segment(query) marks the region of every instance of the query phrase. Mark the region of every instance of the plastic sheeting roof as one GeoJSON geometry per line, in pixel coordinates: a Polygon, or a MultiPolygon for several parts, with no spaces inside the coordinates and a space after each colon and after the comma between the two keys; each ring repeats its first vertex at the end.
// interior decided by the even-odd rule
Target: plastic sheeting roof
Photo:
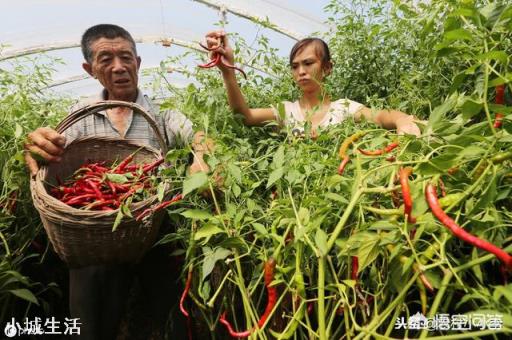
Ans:
{"type": "MultiPolygon", "coordinates": [[[[287,55],[296,38],[307,36],[315,32],[325,32],[328,28],[324,23],[326,15],[322,9],[331,1],[327,0],[305,1],[277,0],[147,0],[142,2],[133,0],[117,1],[93,0],[84,1],[60,0],[53,1],[31,0],[21,0],[16,2],[4,0],[0,5],[1,16],[0,25],[0,44],[4,46],[0,53],[0,59],[20,54],[29,50],[43,50],[58,47],[74,47],[49,51],[47,55],[63,58],[65,65],[58,65],[54,81],[54,89],[61,92],[67,92],[73,95],[85,95],[98,91],[99,87],[96,81],[85,78],[81,68],[82,58],[78,45],[81,35],[86,28],[99,23],[113,23],[123,26],[137,39],[146,41],[138,44],[138,51],[143,61],[142,68],[154,68],[168,56],[182,54],[187,48],[174,44],[167,48],[154,41],[170,38],[194,45],[210,30],[219,28],[218,24],[221,18],[226,18],[225,31],[238,33],[249,42],[262,34],[269,38],[270,45],[279,49],[281,55],[287,55]],[[250,20],[250,18],[267,19],[282,32],[262,28],[250,20]]],[[[177,85],[185,85],[190,81],[177,73],[173,73],[166,79],[177,85]]],[[[0,68],[8,69],[10,60],[2,60],[0,64],[0,68]]]]}

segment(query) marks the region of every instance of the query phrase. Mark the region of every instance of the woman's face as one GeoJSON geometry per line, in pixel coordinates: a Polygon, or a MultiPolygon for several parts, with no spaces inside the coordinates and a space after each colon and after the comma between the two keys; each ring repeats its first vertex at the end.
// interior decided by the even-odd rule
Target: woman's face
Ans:
{"type": "Polygon", "coordinates": [[[314,43],[311,43],[299,50],[293,58],[291,66],[293,78],[294,80],[303,92],[312,92],[320,90],[323,79],[329,72],[330,70],[324,67],[323,67],[321,58],[314,43]]]}

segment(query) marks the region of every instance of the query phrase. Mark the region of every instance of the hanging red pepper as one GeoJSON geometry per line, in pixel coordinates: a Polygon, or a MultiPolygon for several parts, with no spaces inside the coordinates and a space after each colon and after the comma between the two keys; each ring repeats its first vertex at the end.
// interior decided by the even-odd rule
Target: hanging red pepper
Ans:
{"type": "Polygon", "coordinates": [[[407,217],[409,223],[415,223],[416,219],[411,215],[412,209],[412,200],[409,187],[408,178],[413,170],[409,167],[405,168],[400,168],[399,173],[399,178],[401,186],[403,200],[404,206],[404,213],[407,217]]]}
{"type": "Polygon", "coordinates": [[[342,160],[338,168],[338,175],[342,175],[346,166],[350,160],[350,159],[347,152],[350,145],[357,141],[358,140],[367,133],[363,131],[359,131],[348,137],[344,140],[340,147],[339,152],[338,151],[339,156],[342,160]]]}
{"type": "Polygon", "coordinates": [[[357,256],[352,256],[352,266],[351,275],[351,279],[356,281],[357,284],[358,278],[358,271],[359,267],[358,258],[357,256]]]}
{"type": "MultiPolygon", "coordinates": [[[[277,288],[270,286],[274,278],[274,274],[276,263],[275,259],[271,257],[266,262],[264,266],[264,281],[267,292],[267,304],[264,312],[258,321],[257,325],[258,329],[263,327],[275,306],[278,300],[277,295],[277,288]]],[[[229,333],[232,337],[236,337],[243,338],[248,337],[255,329],[255,327],[242,332],[235,331],[229,322],[226,318],[227,311],[222,313],[219,321],[227,327],[229,333]]]]}
{"type": "Polygon", "coordinates": [[[349,156],[347,154],[343,159],[338,168],[338,174],[341,175],[342,175],[346,166],[350,160],[349,156]]]}
{"type": "MultiPolygon", "coordinates": [[[[505,102],[504,98],[505,92],[505,84],[501,84],[496,86],[496,90],[495,101],[496,104],[503,105],[505,102]]],[[[494,128],[500,128],[502,124],[502,120],[504,116],[502,113],[496,113],[495,117],[494,128]]]]}
{"type": "Polygon", "coordinates": [[[221,53],[216,52],[221,46],[222,45],[215,46],[217,47],[210,48],[201,43],[199,43],[200,46],[211,53],[211,61],[207,63],[198,65],[199,67],[204,68],[211,68],[220,65],[222,65],[228,68],[230,68],[240,72],[243,76],[246,80],[247,79],[247,75],[246,74],[242,69],[235,66],[228,62],[221,53]]]}
{"type": "Polygon", "coordinates": [[[187,319],[188,330],[188,334],[189,340],[192,340],[191,318],[188,312],[184,307],[184,302],[189,292],[192,280],[193,268],[194,267],[190,266],[188,272],[187,278],[184,290],[181,296],[179,306],[181,312],[187,319]]]}
{"type": "Polygon", "coordinates": [[[436,189],[432,183],[427,183],[425,194],[429,206],[434,216],[454,234],[458,238],[476,247],[491,253],[495,255],[498,259],[502,261],[504,265],[510,269],[512,269],[512,256],[502,249],[491,243],[481,239],[471,234],[462,228],[443,211],[439,203],[437,196],[436,189]]]}

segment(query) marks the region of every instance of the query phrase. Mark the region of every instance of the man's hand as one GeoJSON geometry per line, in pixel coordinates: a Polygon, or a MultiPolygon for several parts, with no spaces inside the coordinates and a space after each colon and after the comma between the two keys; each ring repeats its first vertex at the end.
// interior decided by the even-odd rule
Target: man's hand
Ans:
{"type": "Polygon", "coordinates": [[[35,175],[39,168],[36,159],[32,156],[40,157],[49,162],[59,162],[64,151],[64,147],[66,142],[65,137],[54,130],[43,126],[28,134],[27,141],[24,146],[25,150],[25,160],[31,174],[31,175],[35,175]]]}
{"type": "Polygon", "coordinates": [[[190,173],[193,174],[202,171],[207,173],[210,171],[209,167],[203,158],[204,154],[210,154],[214,149],[214,141],[207,137],[203,131],[199,131],[195,133],[192,144],[192,148],[194,153],[194,158],[193,162],[190,167],[190,173]]]}

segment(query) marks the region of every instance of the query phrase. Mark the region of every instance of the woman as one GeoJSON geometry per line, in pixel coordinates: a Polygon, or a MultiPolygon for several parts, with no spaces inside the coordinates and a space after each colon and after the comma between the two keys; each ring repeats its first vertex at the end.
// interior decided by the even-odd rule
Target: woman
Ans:
{"type": "MultiPolygon", "coordinates": [[[[300,131],[304,131],[304,123],[310,122],[314,135],[319,128],[339,123],[351,116],[358,122],[362,117],[386,129],[396,129],[399,134],[407,133],[419,136],[421,131],[414,122],[414,117],[397,110],[386,110],[374,111],[359,103],[346,99],[340,99],[332,102],[323,89],[323,80],[332,72],[332,63],[328,46],[324,41],[318,38],[307,38],[297,42],[293,47],[290,54],[290,63],[293,79],[303,93],[297,102],[284,102],[285,112],[285,117],[281,118],[274,108],[249,108],[237,83],[234,70],[221,63],[217,64],[222,73],[228,96],[229,105],[234,111],[244,114],[246,125],[261,125],[266,122],[276,120],[285,125],[289,125],[300,131]]],[[[215,48],[215,53],[220,53],[229,64],[233,64],[234,56],[225,31],[211,31],[206,36],[206,41],[209,48],[215,48]]]]}

